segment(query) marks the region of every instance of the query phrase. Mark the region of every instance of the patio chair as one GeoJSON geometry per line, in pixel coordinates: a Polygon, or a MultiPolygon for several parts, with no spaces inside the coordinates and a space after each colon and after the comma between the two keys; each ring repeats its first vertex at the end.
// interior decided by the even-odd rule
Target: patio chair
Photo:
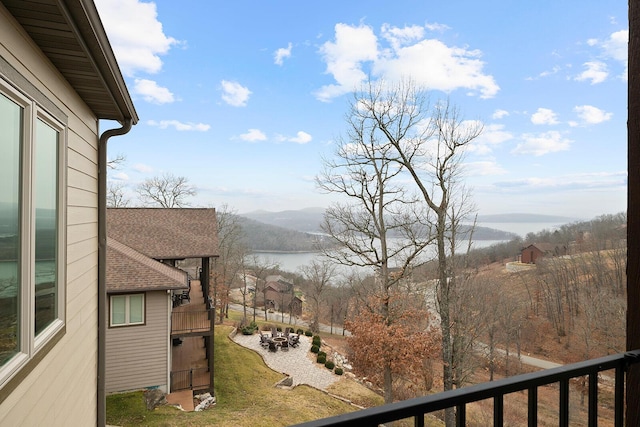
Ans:
{"type": "Polygon", "coordinates": [[[289,350],[289,346],[288,341],[283,341],[281,344],[281,350],[283,351],[287,351],[289,350]]]}
{"type": "Polygon", "coordinates": [[[268,344],[268,347],[269,351],[274,352],[278,351],[277,350],[277,347],[275,343],[272,341],[271,340],[268,344]]]}
{"type": "Polygon", "coordinates": [[[289,345],[295,348],[296,347],[299,345],[299,335],[290,335],[289,338],[289,345]]]}
{"type": "Polygon", "coordinates": [[[292,333],[292,328],[287,327],[285,330],[284,335],[286,337],[288,337],[290,333],[291,331],[292,333]]]}
{"type": "Polygon", "coordinates": [[[273,328],[272,326],[271,331],[272,338],[277,337],[277,330],[274,326],[273,328]]]}

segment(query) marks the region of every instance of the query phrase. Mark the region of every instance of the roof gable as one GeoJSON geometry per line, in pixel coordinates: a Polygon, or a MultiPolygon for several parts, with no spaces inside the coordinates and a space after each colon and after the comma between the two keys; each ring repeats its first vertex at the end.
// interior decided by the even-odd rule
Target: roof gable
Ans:
{"type": "Polygon", "coordinates": [[[123,243],[151,258],[158,259],[174,259],[218,257],[217,221],[215,209],[209,208],[108,208],[107,213],[107,236],[123,243]]]}
{"type": "Polygon", "coordinates": [[[106,278],[107,290],[109,293],[141,291],[184,289],[188,288],[188,277],[186,272],[154,260],[113,239],[107,238],[107,265],[106,278]]]}

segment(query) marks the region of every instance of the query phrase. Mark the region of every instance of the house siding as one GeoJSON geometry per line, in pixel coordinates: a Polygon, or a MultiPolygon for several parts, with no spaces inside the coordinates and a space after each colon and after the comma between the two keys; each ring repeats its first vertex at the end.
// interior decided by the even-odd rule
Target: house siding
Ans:
{"type": "Polygon", "coordinates": [[[0,56],[67,116],[67,233],[66,254],[67,260],[66,285],[66,332],[44,357],[20,382],[0,404],[0,425],[5,426],[81,426],[95,425],[97,421],[97,344],[98,318],[97,219],[97,168],[98,122],[96,117],[4,8],[0,4],[0,56]]]}
{"type": "Polygon", "coordinates": [[[170,295],[164,290],[145,293],[145,324],[138,326],[112,327],[107,329],[106,340],[106,389],[107,393],[119,392],[150,387],[158,387],[164,391],[168,392],[168,369],[169,363],[168,342],[170,295]]]}

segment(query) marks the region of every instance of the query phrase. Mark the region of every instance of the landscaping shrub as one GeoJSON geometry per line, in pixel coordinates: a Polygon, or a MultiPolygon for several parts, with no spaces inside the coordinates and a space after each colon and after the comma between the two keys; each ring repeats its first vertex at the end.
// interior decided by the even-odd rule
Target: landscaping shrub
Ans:
{"type": "Polygon", "coordinates": [[[319,350],[318,355],[324,355],[326,358],[326,352],[322,351],[320,351],[319,350]]]}
{"type": "MultiPolygon", "coordinates": [[[[325,364],[330,362],[326,362],[326,356],[322,355],[319,355],[316,360],[316,362],[320,364],[325,364]]],[[[332,361],[331,363],[333,363],[332,361]]]]}
{"type": "Polygon", "coordinates": [[[334,373],[337,375],[343,375],[343,369],[338,367],[339,368],[335,368],[334,373]]]}
{"type": "Polygon", "coordinates": [[[332,361],[326,361],[325,366],[328,369],[333,370],[335,366],[335,363],[332,361]]]}
{"type": "Polygon", "coordinates": [[[298,335],[302,335],[304,334],[304,330],[300,328],[296,330],[296,332],[298,335]]]}
{"type": "Polygon", "coordinates": [[[305,336],[310,337],[313,335],[312,331],[308,330],[305,331],[305,336]]]}
{"type": "Polygon", "coordinates": [[[319,347],[314,345],[313,345],[310,350],[313,353],[318,353],[319,351],[319,347]]]}
{"type": "Polygon", "coordinates": [[[312,341],[312,345],[322,346],[321,345],[321,340],[320,336],[317,336],[317,335],[313,337],[312,341]]]}

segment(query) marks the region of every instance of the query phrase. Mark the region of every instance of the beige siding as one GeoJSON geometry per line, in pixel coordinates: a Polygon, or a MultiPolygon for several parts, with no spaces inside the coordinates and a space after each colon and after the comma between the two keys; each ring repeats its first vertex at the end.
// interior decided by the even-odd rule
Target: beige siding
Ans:
{"type": "Polygon", "coordinates": [[[146,292],[145,299],[145,325],[125,327],[108,328],[106,339],[106,389],[107,393],[138,389],[149,387],[159,387],[166,392],[168,388],[168,348],[169,340],[168,331],[169,319],[168,306],[170,296],[164,291],[146,292]]]}
{"type": "Polygon", "coordinates": [[[98,122],[93,114],[24,33],[7,14],[0,4],[0,55],[68,116],[68,183],[67,211],[68,231],[67,238],[66,333],[0,405],[0,426],[88,426],[97,424],[97,308],[98,302],[97,283],[97,168],[98,122]]]}

